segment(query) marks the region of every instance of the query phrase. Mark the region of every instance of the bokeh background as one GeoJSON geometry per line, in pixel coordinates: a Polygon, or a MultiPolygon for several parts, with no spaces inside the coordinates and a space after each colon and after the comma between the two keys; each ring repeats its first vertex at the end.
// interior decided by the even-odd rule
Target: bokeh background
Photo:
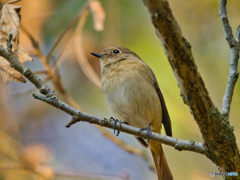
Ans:
{"type": "MultiPolygon", "coordinates": [[[[32,94],[33,85],[29,81],[25,84],[13,82],[9,85],[1,83],[0,92],[0,179],[70,179],[108,179],[153,180],[157,179],[156,173],[151,168],[153,164],[149,150],[141,147],[133,136],[122,133],[118,137],[127,145],[133,145],[140,154],[130,153],[105,136],[96,126],[81,121],[68,129],[64,126],[71,120],[70,116],[42,102],[33,99],[32,94]]],[[[100,77],[99,63],[97,58],[89,56],[89,52],[99,52],[108,46],[119,45],[125,46],[135,52],[153,69],[163,94],[172,120],[173,136],[177,138],[202,142],[201,134],[187,106],[183,103],[176,80],[151,23],[147,10],[140,0],[100,0],[106,15],[103,31],[96,31],[93,26],[93,15],[90,13],[82,30],[81,46],[68,42],[73,38],[80,38],[73,35],[78,26],[73,26],[66,37],[53,52],[51,60],[52,65],[60,56],[61,65],[59,71],[62,83],[68,92],[84,110],[95,115],[108,118],[112,116],[107,106],[100,88],[93,83],[85,74],[86,70],[84,65],[80,66],[78,62],[77,52],[85,52],[86,56],[97,75],[100,77]]],[[[218,1],[199,0],[169,0],[173,13],[181,28],[184,35],[191,44],[196,63],[211,97],[220,111],[228,76],[230,57],[230,50],[225,39],[225,34],[218,14],[219,8],[218,1]]],[[[21,13],[22,17],[21,24],[39,43],[43,53],[47,55],[61,35],[86,3],[86,0],[24,0],[17,3],[22,6],[21,13]]],[[[164,145],[164,150],[174,177],[179,180],[222,179],[221,177],[210,177],[210,171],[218,172],[217,168],[207,157],[191,152],[179,152],[170,147],[164,145]]],[[[234,127],[238,145],[240,134],[239,112],[240,102],[240,85],[238,80],[234,93],[230,116],[230,122],[234,127]]],[[[235,35],[240,21],[240,1],[232,0],[227,6],[229,19],[235,35]]],[[[20,43],[31,55],[34,50],[28,37],[24,31],[20,31],[20,43]]],[[[26,66],[35,71],[42,71],[44,67],[37,56],[32,55],[34,62],[26,62],[26,66]]],[[[65,97],[56,91],[60,99],[67,101],[65,97]]],[[[47,84],[54,88],[50,79],[47,84]]],[[[45,78],[42,74],[38,77],[45,78]]],[[[112,130],[107,130],[112,134],[112,130]]]]}

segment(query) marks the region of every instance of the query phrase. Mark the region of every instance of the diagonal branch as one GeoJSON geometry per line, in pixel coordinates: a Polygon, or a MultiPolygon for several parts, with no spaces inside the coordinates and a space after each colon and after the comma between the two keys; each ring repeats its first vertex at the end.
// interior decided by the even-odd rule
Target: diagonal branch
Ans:
{"type": "Polygon", "coordinates": [[[240,38],[240,28],[238,27],[236,40],[235,40],[233,35],[231,25],[230,27],[229,21],[227,16],[227,12],[226,8],[227,0],[219,0],[220,8],[219,14],[222,21],[223,26],[225,31],[227,41],[231,50],[231,58],[229,74],[226,90],[223,99],[222,111],[221,112],[224,116],[228,118],[229,117],[230,109],[231,104],[234,90],[235,85],[237,81],[239,74],[239,73],[237,70],[239,58],[240,38]]]}
{"type": "Polygon", "coordinates": [[[207,90],[200,74],[197,69],[191,50],[191,46],[182,34],[181,30],[173,15],[167,0],[143,0],[144,4],[147,8],[149,12],[151,20],[155,28],[156,34],[158,35],[178,83],[184,103],[189,107],[192,114],[201,131],[207,152],[206,155],[210,159],[217,165],[220,171],[225,172],[240,172],[240,158],[235,136],[233,132],[233,127],[231,127],[229,123],[220,113],[212,101],[207,90]]]}
{"type": "MultiPolygon", "coordinates": [[[[44,96],[33,94],[34,98],[41,100],[63,111],[72,116],[72,121],[66,126],[68,127],[75,123],[80,121],[84,121],[95,124],[110,128],[113,128],[114,122],[107,119],[88,114],[89,113],[82,112],[59,100],[52,90],[46,85],[34,74],[33,74],[31,70],[27,68],[18,61],[14,56],[10,49],[6,50],[3,46],[0,46],[0,56],[1,56],[8,60],[12,67],[21,73],[31,82],[37,87],[44,96]]],[[[197,142],[191,141],[182,140],[162,135],[157,133],[153,133],[151,140],[153,140],[174,147],[178,150],[186,150],[195,152],[203,154],[205,153],[205,149],[202,144],[197,142]]],[[[140,129],[128,125],[122,124],[121,127],[118,123],[116,126],[116,130],[119,130],[123,132],[144,138],[147,138],[147,131],[139,132],[140,129]]]]}
{"type": "MultiPolygon", "coordinates": [[[[109,128],[113,129],[114,122],[108,119],[104,118],[102,118],[82,112],[62,102],[55,96],[49,97],[44,97],[33,93],[33,97],[49,104],[67,113],[73,117],[71,121],[65,126],[68,127],[78,122],[84,121],[88,122],[92,124],[95,124],[109,128]]],[[[188,141],[174,138],[156,133],[152,133],[151,141],[152,140],[171,146],[180,151],[185,150],[196,152],[203,154],[204,154],[205,150],[205,149],[201,143],[196,142],[192,141],[188,141]]],[[[118,125],[120,124],[117,124],[115,129],[130,134],[147,139],[147,132],[140,132],[140,129],[129,125],[124,124],[118,125]]]]}

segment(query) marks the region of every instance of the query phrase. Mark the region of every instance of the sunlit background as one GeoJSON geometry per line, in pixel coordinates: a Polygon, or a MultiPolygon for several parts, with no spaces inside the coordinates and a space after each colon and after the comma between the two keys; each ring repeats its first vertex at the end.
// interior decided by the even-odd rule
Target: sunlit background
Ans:
{"type": "MultiPolygon", "coordinates": [[[[83,28],[78,31],[79,25],[74,25],[66,34],[64,32],[87,1],[83,0],[23,0],[17,4],[22,6],[21,15],[21,24],[38,42],[45,57],[64,33],[64,38],[50,56],[50,64],[59,63],[59,73],[62,84],[68,93],[83,110],[95,115],[108,118],[112,116],[105,101],[101,90],[93,81],[97,81],[88,65],[81,57],[84,52],[96,75],[100,77],[99,59],[91,56],[89,52],[98,52],[107,47],[115,45],[125,46],[138,54],[154,71],[166,102],[172,122],[173,137],[186,140],[192,140],[203,143],[201,134],[187,106],[183,103],[177,83],[159,40],[151,23],[147,10],[140,0],[100,0],[106,15],[103,31],[96,31],[94,27],[93,16],[90,10],[83,28]]],[[[79,179],[156,180],[157,176],[154,171],[150,151],[141,147],[133,136],[122,133],[118,136],[122,141],[118,142],[114,136],[112,130],[104,131],[89,123],[81,122],[74,125],[68,129],[64,126],[71,120],[70,116],[47,104],[33,99],[32,95],[34,87],[29,81],[25,84],[12,82],[9,86],[1,82],[0,95],[0,180],[27,179],[44,179],[71,180],[79,179]]],[[[230,57],[230,50],[225,39],[225,34],[218,14],[219,8],[218,1],[199,0],[169,0],[172,11],[182,30],[183,34],[191,44],[196,63],[211,97],[220,111],[228,76],[230,57]]],[[[218,172],[217,167],[203,155],[186,151],[180,152],[171,147],[163,145],[168,163],[175,179],[182,180],[223,179],[219,177],[210,177],[210,171],[218,172]]],[[[240,85],[238,80],[234,93],[230,116],[230,122],[234,127],[238,145],[240,134],[239,112],[240,98],[240,85]]],[[[227,5],[228,15],[235,36],[240,21],[240,1],[232,0],[227,5]]],[[[34,49],[25,31],[20,30],[20,43],[29,54],[34,54],[34,49]]],[[[44,66],[36,55],[32,55],[35,61],[24,64],[35,72],[44,71],[44,66]]],[[[50,87],[54,88],[52,81],[46,79],[44,73],[38,76],[45,80],[50,87]]],[[[68,98],[55,90],[61,100],[68,102],[68,98]]]]}

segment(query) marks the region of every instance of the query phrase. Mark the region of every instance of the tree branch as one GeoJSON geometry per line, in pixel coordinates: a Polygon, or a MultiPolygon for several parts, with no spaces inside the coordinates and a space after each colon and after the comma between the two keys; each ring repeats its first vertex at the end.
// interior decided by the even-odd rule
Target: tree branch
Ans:
{"type": "Polygon", "coordinates": [[[223,102],[222,109],[221,113],[227,118],[229,117],[230,109],[231,104],[234,90],[235,85],[237,81],[239,74],[239,73],[237,70],[239,58],[240,36],[240,28],[238,27],[236,40],[235,40],[233,35],[231,25],[230,27],[229,21],[227,16],[227,12],[226,8],[227,0],[219,0],[220,8],[219,14],[222,21],[223,26],[225,31],[226,37],[226,39],[230,47],[231,51],[231,58],[229,74],[227,85],[224,97],[223,98],[223,102]]]}
{"type": "Polygon", "coordinates": [[[227,12],[226,8],[227,0],[219,0],[219,4],[220,8],[219,14],[222,21],[226,36],[226,39],[229,44],[230,48],[231,47],[235,46],[235,40],[233,35],[231,25],[230,27],[229,21],[227,16],[227,12]]]}
{"type": "MultiPolygon", "coordinates": [[[[73,117],[71,121],[65,127],[69,127],[74,124],[81,121],[85,121],[91,123],[91,124],[95,124],[109,128],[113,128],[114,123],[115,122],[105,118],[102,118],[82,112],[62,102],[55,96],[50,97],[46,97],[40,96],[36,94],[33,94],[34,98],[38,99],[51,105],[59,109],[60,109],[73,117]]],[[[180,151],[185,150],[197,152],[203,154],[204,154],[205,150],[202,144],[197,142],[192,141],[188,141],[174,138],[156,133],[153,133],[153,135],[150,139],[171,146],[180,151]]],[[[147,132],[140,132],[139,133],[140,129],[129,125],[124,124],[118,125],[120,124],[117,124],[115,129],[130,134],[147,139],[147,132]]]]}
{"type": "MultiPolygon", "coordinates": [[[[3,46],[0,46],[0,56],[1,56],[8,60],[12,67],[14,68],[22,74],[31,82],[37,87],[44,96],[36,95],[38,94],[33,94],[34,98],[45,102],[63,111],[72,116],[72,121],[66,126],[69,127],[76,122],[85,121],[93,124],[97,124],[109,128],[113,128],[114,122],[109,120],[105,118],[101,118],[84,112],[82,112],[59,100],[52,90],[46,85],[34,74],[33,74],[31,70],[27,68],[18,61],[14,56],[10,49],[6,50],[3,46]]],[[[149,139],[171,146],[180,151],[183,150],[191,151],[203,154],[205,153],[205,149],[203,145],[197,142],[191,141],[182,140],[166,136],[156,133],[152,133],[152,137],[149,139]]],[[[139,132],[140,129],[128,125],[122,124],[121,127],[117,124],[115,129],[130,134],[143,138],[147,138],[147,131],[139,132]]],[[[10,43],[7,44],[10,45],[10,43]]]]}
{"type": "Polygon", "coordinates": [[[178,83],[184,103],[190,107],[190,111],[193,115],[195,120],[198,125],[203,137],[207,151],[206,156],[216,164],[222,172],[240,172],[240,162],[239,151],[237,147],[235,135],[233,133],[233,129],[220,113],[212,101],[201,77],[198,71],[191,51],[191,47],[187,40],[183,36],[180,28],[172,13],[167,0],[143,0],[144,3],[148,10],[157,35],[158,35],[171,66],[178,83]]]}
{"type": "Polygon", "coordinates": [[[10,33],[7,43],[7,50],[2,46],[0,46],[0,56],[4,57],[7,61],[9,61],[11,67],[15,69],[21,73],[23,75],[31,82],[34,84],[37,89],[39,89],[42,94],[47,95],[51,95],[55,93],[46,85],[36,76],[32,73],[32,71],[24,66],[17,60],[13,54],[12,50],[11,39],[12,41],[12,36],[10,33]]]}

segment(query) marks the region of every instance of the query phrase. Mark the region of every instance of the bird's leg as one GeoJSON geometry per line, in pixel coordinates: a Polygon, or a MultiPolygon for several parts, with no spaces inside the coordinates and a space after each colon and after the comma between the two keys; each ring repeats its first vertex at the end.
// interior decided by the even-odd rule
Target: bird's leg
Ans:
{"type": "Polygon", "coordinates": [[[140,132],[146,130],[147,132],[147,145],[149,145],[149,141],[151,136],[152,138],[152,133],[150,125],[149,126],[145,128],[142,128],[138,131],[140,132]]]}
{"type": "MultiPolygon", "coordinates": [[[[110,121],[113,120],[114,122],[113,128],[114,132],[115,135],[115,130],[116,124],[118,121],[121,129],[121,121],[117,119],[115,119],[112,117],[111,116],[110,121]]],[[[117,137],[120,133],[119,129],[116,134],[117,137]]]]}

